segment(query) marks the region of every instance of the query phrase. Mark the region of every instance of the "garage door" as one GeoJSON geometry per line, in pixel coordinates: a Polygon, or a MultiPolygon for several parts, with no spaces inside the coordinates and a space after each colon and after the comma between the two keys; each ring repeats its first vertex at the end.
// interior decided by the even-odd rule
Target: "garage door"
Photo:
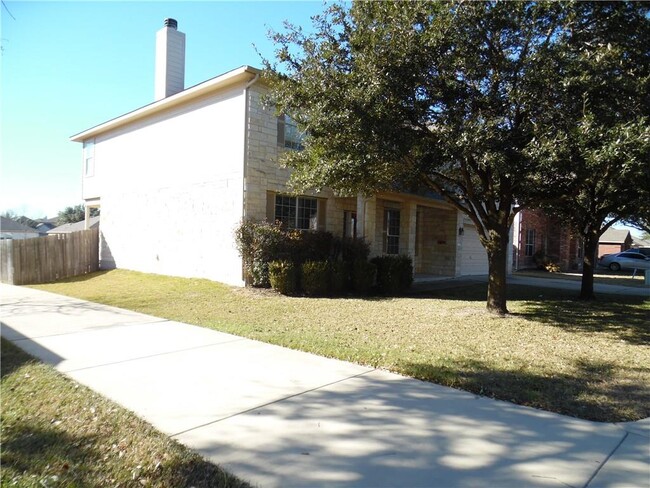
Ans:
{"type": "Polygon", "coordinates": [[[488,264],[486,251],[480,242],[476,229],[474,225],[465,224],[464,229],[464,234],[462,237],[462,247],[460,251],[461,255],[461,275],[484,275],[488,274],[488,264]]]}

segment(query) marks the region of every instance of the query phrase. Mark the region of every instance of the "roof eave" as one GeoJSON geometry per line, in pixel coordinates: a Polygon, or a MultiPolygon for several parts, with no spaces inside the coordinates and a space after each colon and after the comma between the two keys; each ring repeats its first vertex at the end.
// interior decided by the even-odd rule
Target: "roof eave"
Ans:
{"type": "Polygon", "coordinates": [[[74,142],[82,142],[86,139],[150,116],[161,111],[183,104],[204,95],[238,83],[248,81],[256,76],[263,74],[262,70],[246,65],[184,90],[176,94],[152,103],[93,127],[70,137],[70,140],[74,142]]]}

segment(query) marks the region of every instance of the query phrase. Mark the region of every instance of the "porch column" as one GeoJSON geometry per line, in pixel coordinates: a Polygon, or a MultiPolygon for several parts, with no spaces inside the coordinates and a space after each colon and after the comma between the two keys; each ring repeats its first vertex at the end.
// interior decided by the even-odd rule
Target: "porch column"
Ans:
{"type": "Polygon", "coordinates": [[[357,236],[363,238],[370,244],[371,255],[377,255],[376,248],[375,238],[376,226],[376,208],[377,206],[376,197],[365,198],[360,195],[357,198],[357,236]]]}
{"type": "Polygon", "coordinates": [[[417,217],[417,204],[412,202],[403,203],[404,207],[404,213],[406,217],[405,247],[409,256],[415,261],[417,217]]]}

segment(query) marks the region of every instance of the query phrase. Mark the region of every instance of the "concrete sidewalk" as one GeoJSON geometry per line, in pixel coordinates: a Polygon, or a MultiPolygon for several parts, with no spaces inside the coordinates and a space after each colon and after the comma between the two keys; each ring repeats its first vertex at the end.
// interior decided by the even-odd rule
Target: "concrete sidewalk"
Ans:
{"type": "Polygon", "coordinates": [[[21,287],[0,285],[2,336],[71,377],[125,406],[163,431],[233,473],[259,486],[469,487],[482,486],[505,487],[650,487],[650,419],[628,424],[605,424],[585,421],[489,399],[382,371],[274,346],[215,331],[21,287]]]}

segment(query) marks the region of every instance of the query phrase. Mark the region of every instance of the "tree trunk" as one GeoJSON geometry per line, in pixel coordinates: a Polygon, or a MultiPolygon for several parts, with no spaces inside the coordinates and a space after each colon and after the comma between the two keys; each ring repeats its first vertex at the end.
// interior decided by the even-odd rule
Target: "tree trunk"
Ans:
{"type": "Polygon", "coordinates": [[[507,265],[509,235],[508,228],[497,231],[490,231],[489,241],[486,247],[488,258],[489,270],[487,300],[487,310],[493,313],[507,314],[507,287],[506,283],[507,265]]]}
{"type": "Polygon", "coordinates": [[[580,299],[585,300],[592,300],[595,298],[594,291],[594,273],[596,265],[596,257],[598,249],[599,237],[598,232],[588,232],[585,237],[584,246],[583,264],[580,299]]]}

